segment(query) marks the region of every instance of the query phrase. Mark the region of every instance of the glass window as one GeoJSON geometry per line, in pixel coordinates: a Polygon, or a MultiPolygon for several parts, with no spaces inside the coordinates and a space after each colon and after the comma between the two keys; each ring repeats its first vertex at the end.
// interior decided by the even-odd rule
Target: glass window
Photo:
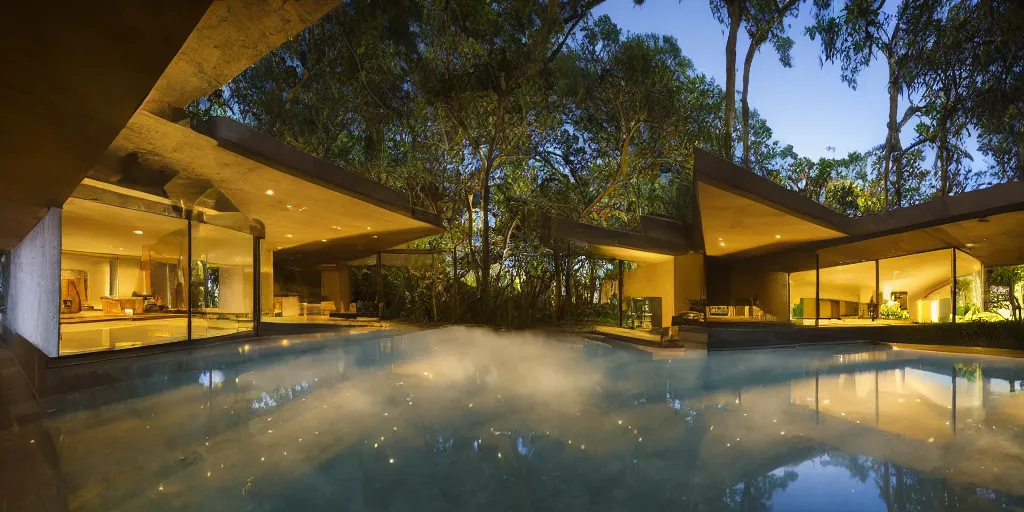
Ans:
{"type": "Polygon", "coordinates": [[[115,349],[185,340],[187,336],[186,276],[187,272],[187,224],[184,219],[133,210],[75,198],[71,198],[65,203],[62,214],[60,355],[115,349]]]}
{"type": "Polygon", "coordinates": [[[956,316],[958,322],[989,319],[994,315],[984,315],[983,290],[984,268],[980,261],[966,253],[956,250],[956,269],[957,273],[956,290],[956,316]]]}
{"type": "Polygon", "coordinates": [[[952,251],[947,249],[912,255],[880,260],[879,265],[879,284],[881,292],[880,305],[880,320],[889,323],[929,323],[948,322],[952,320],[951,295],[952,251]]]}
{"type": "Polygon", "coordinates": [[[816,270],[807,271],[794,272],[789,274],[789,296],[791,320],[794,324],[814,325],[814,319],[817,309],[815,305],[816,289],[816,270]]]}
{"type": "Polygon", "coordinates": [[[875,292],[875,261],[868,261],[857,263],[820,269],[819,277],[821,282],[820,289],[819,308],[820,316],[819,325],[836,325],[849,326],[870,324],[875,292]]]}
{"type": "Polygon", "coordinates": [[[253,330],[253,294],[254,290],[253,237],[249,234],[209,224],[192,221],[192,263],[190,285],[190,292],[192,311],[192,339],[199,339],[253,330]]]}

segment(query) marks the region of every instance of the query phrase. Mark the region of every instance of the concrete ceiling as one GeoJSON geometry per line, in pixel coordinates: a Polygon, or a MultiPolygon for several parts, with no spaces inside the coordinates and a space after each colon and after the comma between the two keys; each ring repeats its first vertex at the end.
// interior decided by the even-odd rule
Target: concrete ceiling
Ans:
{"type": "Polygon", "coordinates": [[[221,146],[214,140],[190,129],[145,112],[138,112],[110,147],[108,154],[116,159],[133,152],[149,168],[170,170],[177,173],[176,181],[189,180],[208,184],[221,190],[244,213],[263,222],[266,228],[265,246],[274,251],[285,250],[282,257],[301,252],[318,254],[317,258],[329,256],[334,264],[440,232],[439,227],[394,210],[366,202],[341,190],[325,187],[302,178],[297,170],[286,173],[221,146]]]}
{"type": "Polygon", "coordinates": [[[99,0],[87,2],[42,1],[5,3],[0,21],[0,125],[0,165],[3,183],[0,192],[0,248],[11,247],[27,234],[50,207],[60,207],[146,97],[211,4],[211,0],[184,0],[176,2],[127,2],[119,0],[99,0]]]}
{"type": "MultiPolygon", "coordinates": [[[[65,204],[62,211],[62,251],[67,251],[103,255],[141,257],[145,251],[151,251],[155,259],[167,261],[185,260],[188,256],[185,241],[187,234],[187,220],[137,211],[72,197],[65,204]]],[[[250,235],[215,226],[196,223],[193,227],[192,255],[194,259],[222,265],[252,265],[253,243],[250,235]]]]}
{"type": "Polygon", "coordinates": [[[142,109],[169,119],[174,108],[183,108],[192,101],[205,96],[224,85],[255,62],[313,23],[337,5],[340,0],[217,0],[211,5],[145,99],[142,109]]]}
{"type": "Polygon", "coordinates": [[[960,248],[990,266],[1019,264],[1024,262],[1024,211],[996,215],[979,219],[972,219],[877,237],[864,237],[853,242],[826,248],[820,250],[822,265],[835,265],[843,262],[879,259],[953,247],[960,248]]]}
{"type": "Polygon", "coordinates": [[[780,249],[792,244],[843,237],[844,233],[816,224],[754,200],[703,182],[698,182],[698,196],[706,253],[710,256],[723,256],[756,249],[766,251],[780,249]]]}

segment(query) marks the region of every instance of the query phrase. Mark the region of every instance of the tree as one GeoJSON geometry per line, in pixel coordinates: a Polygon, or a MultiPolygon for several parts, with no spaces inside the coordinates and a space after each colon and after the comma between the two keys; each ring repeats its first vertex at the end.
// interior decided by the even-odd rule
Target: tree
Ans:
{"type": "Polygon", "coordinates": [[[735,123],[736,70],[737,45],[738,33],[746,13],[748,0],[710,0],[710,7],[715,18],[728,29],[726,48],[726,74],[725,97],[725,110],[723,132],[723,144],[726,157],[731,161],[735,161],[735,154],[733,142],[733,127],[735,123]]]}
{"type": "Polygon", "coordinates": [[[787,34],[786,17],[798,16],[800,0],[750,0],[744,20],[749,42],[744,61],[742,94],[741,92],[742,124],[743,166],[752,171],[750,143],[750,108],[748,100],[750,72],[753,59],[761,46],[767,42],[771,43],[778,55],[780,63],[785,67],[793,67],[790,52],[795,42],[787,34]]]}
{"type": "Polygon", "coordinates": [[[904,206],[904,199],[901,194],[904,177],[903,147],[900,142],[900,131],[922,108],[912,105],[898,119],[898,106],[900,97],[909,91],[906,77],[908,34],[904,22],[910,2],[900,3],[895,14],[884,11],[886,0],[845,0],[839,13],[834,12],[835,6],[833,0],[815,0],[814,24],[805,30],[812,40],[820,37],[822,50],[822,62],[841,62],[842,80],[855,89],[858,74],[880,56],[887,62],[889,109],[886,135],[881,154],[883,184],[883,203],[886,208],[904,206]],[[890,198],[890,185],[895,193],[890,198]]]}

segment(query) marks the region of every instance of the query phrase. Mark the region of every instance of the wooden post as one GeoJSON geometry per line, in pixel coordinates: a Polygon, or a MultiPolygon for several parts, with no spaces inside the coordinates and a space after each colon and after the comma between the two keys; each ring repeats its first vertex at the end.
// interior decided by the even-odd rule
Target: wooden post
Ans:
{"type": "Polygon", "coordinates": [[[820,317],[820,254],[816,253],[815,282],[815,321],[814,325],[818,328],[820,317]]]}
{"type": "Polygon", "coordinates": [[[955,324],[956,323],[957,301],[958,288],[957,283],[956,248],[951,249],[952,259],[951,295],[951,322],[955,324]]]}
{"type": "Polygon", "coordinates": [[[880,316],[880,312],[882,301],[881,293],[880,288],[880,260],[875,260],[875,298],[876,302],[875,311],[871,321],[875,321],[880,316]]]}
{"type": "Polygon", "coordinates": [[[378,309],[378,319],[382,319],[383,315],[383,295],[384,297],[383,288],[382,265],[382,252],[377,252],[377,260],[375,270],[376,276],[376,298],[378,309]]]}
{"type": "Polygon", "coordinates": [[[617,294],[618,296],[618,326],[623,328],[624,301],[625,297],[624,292],[624,266],[622,260],[617,260],[618,272],[617,294]]]}

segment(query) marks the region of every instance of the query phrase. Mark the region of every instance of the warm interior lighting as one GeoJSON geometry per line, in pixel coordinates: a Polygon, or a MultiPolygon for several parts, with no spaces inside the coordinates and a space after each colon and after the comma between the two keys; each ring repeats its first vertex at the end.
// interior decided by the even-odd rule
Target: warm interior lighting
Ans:
{"type": "Polygon", "coordinates": [[[286,237],[291,238],[292,238],[293,235],[291,234],[286,234],[286,237]]]}
{"type": "Polygon", "coordinates": [[[365,229],[370,230],[373,229],[369,226],[366,226],[368,227],[365,229]]]}
{"type": "Polygon", "coordinates": [[[776,234],[775,237],[777,239],[781,239],[781,235],[780,234],[776,234]]]}
{"type": "Polygon", "coordinates": [[[136,230],[132,232],[137,235],[141,235],[145,233],[141,230],[136,230]]]}
{"type": "Polygon", "coordinates": [[[931,321],[936,324],[939,320],[939,302],[936,300],[932,300],[930,310],[931,308],[931,321]]]}
{"type": "Polygon", "coordinates": [[[326,239],[322,239],[321,242],[327,242],[327,240],[326,239]]]}
{"type": "Polygon", "coordinates": [[[274,195],[274,191],[270,189],[269,189],[265,191],[266,195],[274,195]]]}
{"type": "Polygon", "coordinates": [[[974,246],[976,244],[971,243],[967,243],[966,246],[967,247],[969,248],[974,246]]]}

